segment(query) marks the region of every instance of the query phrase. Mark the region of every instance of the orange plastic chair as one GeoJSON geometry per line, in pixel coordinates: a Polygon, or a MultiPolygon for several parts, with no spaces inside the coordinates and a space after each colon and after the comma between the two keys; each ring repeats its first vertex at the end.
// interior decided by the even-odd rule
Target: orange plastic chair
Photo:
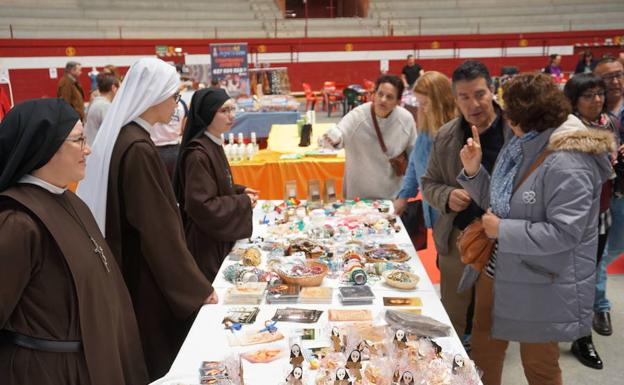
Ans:
{"type": "Polygon", "coordinates": [[[364,79],[363,84],[363,86],[367,93],[366,92],[365,98],[365,102],[371,101],[372,100],[372,96],[374,92],[375,84],[374,82],[367,79],[364,79]]]}
{"type": "Polygon", "coordinates": [[[312,110],[316,110],[316,107],[317,97],[312,90],[310,84],[308,83],[302,83],[303,88],[306,99],[306,103],[305,108],[306,111],[312,110]]]}
{"type": "Polygon", "coordinates": [[[325,81],[321,92],[323,96],[323,109],[327,111],[329,118],[331,115],[332,111],[337,110],[337,106],[341,104],[343,97],[342,90],[337,87],[336,82],[330,81],[325,81]]]}

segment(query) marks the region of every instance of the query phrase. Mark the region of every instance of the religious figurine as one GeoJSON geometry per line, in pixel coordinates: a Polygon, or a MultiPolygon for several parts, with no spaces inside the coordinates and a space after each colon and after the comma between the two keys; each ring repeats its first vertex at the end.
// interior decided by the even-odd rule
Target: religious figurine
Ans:
{"type": "Polygon", "coordinates": [[[304,358],[301,352],[301,348],[298,344],[294,344],[291,346],[290,353],[290,364],[294,367],[301,366],[304,360],[304,358]]]}
{"type": "Polygon", "coordinates": [[[392,385],[399,385],[399,381],[401,380],[400,370],[398,366],[397,366],[394,372],[392,379],[392,385]]]}
{"type": "Polygon", "coordinates": [[[343,343],[343,339],[338,328],[334,326],[332,329],[331,334],[331,339],[334,351],[335,352],[343,352],[345,348],[343,343]]]}
{"type": "Polygon", "coordinates": [[[414,385],[414,378],[413,374],[409,371],[405,371],[402,376],[401,379],[400,385],[414,385]]]}
{"type": "Polygon", "coordinates": [[[290,373],[286,379],[288,385],[303,385],[303,379],[302,381],[303,374],[303,370],[301,366],[295,366],[290,373]]]}
{"type": "Polygon", "coordinates": [[[357,382],[362,381],[362,376],[361,371],[362,367],[361,360],[361,355],[360,351],[356,349],[352,351],[346,363],[346,367],[349,371],[350,376],[355,378],[357,382]]]}
{"type": "Polygon", "coordinates": [[[452,372],[454,375],[457,375],[459,371],[463,368],[465,363],[464,360],[463,356],[460,354],[456,354],[454,357],[453,361],[452,372]]]}
{"type": "Polygon", "coordinates": [[[222,322],[223,326],[224,324],[225,329],[229,329],[232,332],[241,330],[242,326],[242,324],[235,322],[229,317],[225,317],[222,322]]]}
{"type": "Polygon", "coordinates": [[[346,369],[343,367],[337,369],[335,377],[335,380],[333,385],[351,385],[351,381],[346,369]]]}
{"type": "Polygon", "coordinates": [[[261,329],[260,332],[260,333],[265,332],[273,333],[277,332],[277,327],[275,326],[277,322],[277,321],[268,320],[264,322],[265,328],[261,329]]]}
{"type": "Polygon", "coordinates": [[[396,347],[401,350],[405,349],[407,346],[407,336],[404,330],[402,329],[397,329],[395,333],[394,341],[393,341],[396,347]]]}

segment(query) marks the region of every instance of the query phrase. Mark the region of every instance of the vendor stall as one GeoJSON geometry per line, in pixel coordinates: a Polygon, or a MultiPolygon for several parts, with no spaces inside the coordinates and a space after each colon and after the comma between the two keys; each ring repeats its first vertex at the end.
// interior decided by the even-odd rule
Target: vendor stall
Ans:
{"type": "Polygon", "coordinates": [[[403,384],[478,385],[480,381],[473,364],[468,358],[400,221],[391,212],[391,201],[338,202],[323,205],[318,202],[303,203],[296,200],[259,202],[254,212],[254,233],[251,239],[238,242],[222,266],[214,285],[219,295],[219,305],[207,305],[202,308],[168,375],[155,383],[161,385],[213,383],[227,385],[300,385],[403,384]]]}

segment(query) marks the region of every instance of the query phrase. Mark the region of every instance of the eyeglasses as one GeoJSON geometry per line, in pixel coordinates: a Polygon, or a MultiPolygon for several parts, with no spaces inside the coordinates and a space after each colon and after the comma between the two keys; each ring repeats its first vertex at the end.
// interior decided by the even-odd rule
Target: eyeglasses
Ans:
{"type": "Polygon", "coordinates": [[[176,93],[172,96],[176,103],[180,103],[179,102],[181,99],[181,94],[178,92],[176,93]]]}
{"type": "Polygon", "coordinates": [[[615,79],[622,80],[620,79],[624,78],[624,72],[622,71],[618,71],[616,72],[608,73],[600,76],[606,82],[608,82],[615,79]]]}
{"type": "Polygon", "coordinates": [[[218,110],[218,112],[228,115],[229,114],[236,114],[237,110],[237,107],[233,106],[234,107],[225,107],[218,110]]]}
{"type": "Polygon", "coordinates": [[[69,138],[64,141],[66,141],[79,144],[80,146],[81,151],[84,150],[85,145],[86,141],[86,136],[83,134],[76,138],[69,138]]]}
{"type": "Polygon", "coordinates": [[[583,98],[587,100],[592,100],[597,96],[601,98],[604,98],[605,96],[605,91],[599,91],[595,92],[590,92],[584,93],[580,96],[583,98]]]}

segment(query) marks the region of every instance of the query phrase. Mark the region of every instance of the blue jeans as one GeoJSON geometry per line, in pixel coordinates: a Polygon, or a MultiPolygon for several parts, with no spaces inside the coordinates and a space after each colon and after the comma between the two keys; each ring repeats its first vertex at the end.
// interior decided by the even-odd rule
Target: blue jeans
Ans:
{"type": "Polygon", "coordinates": [[[613,198],[611,203],[612,225],[610,229],[606,247],[603,254],[601,262],[597,268],[596,275],[595,297],[594,308],[594,312],[601,312],[610,311],[611,307],[610,301],[606,297],[607,266],[621,255],[624,251],[624,198],[613,198]]]}

